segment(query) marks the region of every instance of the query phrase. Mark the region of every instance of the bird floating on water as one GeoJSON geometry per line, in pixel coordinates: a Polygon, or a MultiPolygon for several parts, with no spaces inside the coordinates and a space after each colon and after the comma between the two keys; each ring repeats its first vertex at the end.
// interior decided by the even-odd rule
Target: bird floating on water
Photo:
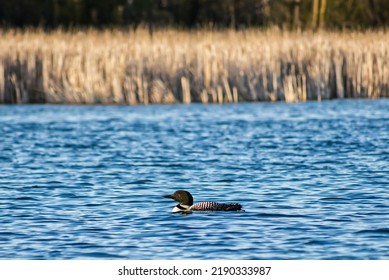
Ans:
{"type": "Polygon", "coordinates": [[[220,203],[208,201],[206,202],[201,202],[193,204],[193,198],[191,194],[187,191],[181,190],[178,190],[173,193],[174,194],[162,196],[165,198],[170,198],[180,203],[173,208],[172,213],[184,212],[199,211],[242,211],[242,205],[238,203],[220,203]]]}

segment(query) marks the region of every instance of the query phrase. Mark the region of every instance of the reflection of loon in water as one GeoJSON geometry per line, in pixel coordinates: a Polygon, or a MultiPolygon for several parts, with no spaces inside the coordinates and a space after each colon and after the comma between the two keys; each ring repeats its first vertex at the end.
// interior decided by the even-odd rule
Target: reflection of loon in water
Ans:
{"type": "Polygon", "coordinates": [[[235,203],[228,203],[206,202],[200,202],[193,205],[193,197],[189,192],[181,190],[177,190],[171,195],[167,195],[162,197],[169,198],[173,199],[179,202],[179,204],[173,208],[172,212],[175,213],[179,212],[202,211],[238,211],[242,210],[242,205],[235,203]]]}

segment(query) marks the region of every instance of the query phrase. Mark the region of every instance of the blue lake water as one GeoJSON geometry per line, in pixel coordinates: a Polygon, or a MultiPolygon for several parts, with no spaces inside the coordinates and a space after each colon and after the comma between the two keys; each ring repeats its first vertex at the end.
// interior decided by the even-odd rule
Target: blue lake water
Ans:
{"type": "Polygon", "coordinates": [[[312,102],[302,104],[262,103],[230,105],[98,106],[0,106],[0,259],[389,259],[389,99],[312,102]],[[247,212],[197,212],[188,215],[170,214],[176,202],[161,197],[178,189],[189,190],[196,201],[238,202],[242,204],[247,212]]]}

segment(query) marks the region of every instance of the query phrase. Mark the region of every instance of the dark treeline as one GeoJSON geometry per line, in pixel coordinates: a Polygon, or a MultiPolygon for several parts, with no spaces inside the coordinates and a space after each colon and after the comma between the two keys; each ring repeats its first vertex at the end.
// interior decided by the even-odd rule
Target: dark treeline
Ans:
{"type": "Polygon", "coordinates": [[[384,28],[389,25],[389,0],[383,0],[12,0],[0,0],[0,24],[3,28],[12,27],[33,27],[52,28],[61,27],[65,28],[84,27],[130,26],[134,28],[141,26],[147,26],[151,29],[155,27],[204,28],[233,28],[238,29],[255,26],[259,27],[276,26],[287,28],[315,29],[319,28],[344,29],[384,28]]]}

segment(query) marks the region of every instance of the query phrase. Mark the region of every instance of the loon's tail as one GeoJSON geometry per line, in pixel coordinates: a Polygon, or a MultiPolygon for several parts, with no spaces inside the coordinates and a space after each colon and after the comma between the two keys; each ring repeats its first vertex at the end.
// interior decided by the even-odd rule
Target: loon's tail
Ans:
{"type": "Polygon", "coordinates": [[[201,202],[192,205],[189,210],[192,211],[238,211],[242,210],[242,205],[237,203],[229,203],[229,204],[213,202],[201,202]]]}

